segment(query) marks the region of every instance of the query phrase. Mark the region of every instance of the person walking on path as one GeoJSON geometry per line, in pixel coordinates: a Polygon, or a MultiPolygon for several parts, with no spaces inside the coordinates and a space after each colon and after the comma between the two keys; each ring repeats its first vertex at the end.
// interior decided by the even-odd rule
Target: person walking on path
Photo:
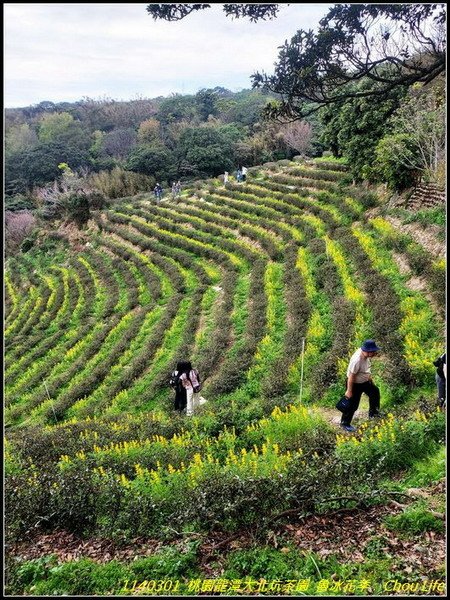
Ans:
{"type": "Polygon", "coordinates": [[[156,183],[156,185],[154,189],[154,193],[156,200],[156,201],[158,204],[161,200],[163,192],[163,190],[162,186],[158,183],[156,183]]]}
{"type": "Polygon", "coordinates": [[[374,340],[365,340],[359,349],[354,353],[350,359],[347,371],[347,375],[345,397],[350,400],[350,404],[347,410],[343,411],[341,419],[341,427],[345,430],[350,432],[355,430],[351,423],[354,414],[358,408],[362,393],[365,393],[369,398],[369,418],[375,418],[380,416],[379,410],[380,406],[380,393],[379,388],[373,383],[371,372],[371,358],[375,357],[380,350],[374,340]]]}
{"type": "Polygon", "coordinates": [[[180,196],[181,192],[181,182],[179,179],[176,184],[176,197],[178,198],[180,196]]]}
{"type": "Polygon", "coordinates": [[[223,178],[224,185],[226,185],[228,181],[229,174],[226,170],[224,173],[224,180],[223,178]]]}
{"type": "Polygon", "coordinates": [[[247,171],[247,167],[243,166],[242,166],[241,170],[242,176],[242,181],[246,182],[247,171]]]}
{"type": "Polygon", "coordinates": [[[436,375],[435,375],[437,387],[438,396],[438,400],[440,407],[446,406],[446,353],[444,353],[433,363],[436,368],[436,375]]]}
{"type": "Polygon", "coordinates": [[[175,182],[173,182],[171,190],[172,195],[172,199],[175,200],[177,198],[178,192],[177,183],[175,182]]]}
{"type": "Polygon", "coordinates": [[[242,172],[239,167],[237,171],[236,170],[236,175],[235,175],[237,182],[241,182],[242,180],[242,172]]]}
{"type": "Polygon", "coordinates": [[[201,404],[200,397],[201,384],[200,383],[200,377],[197,369],[193,368],[191,362],[187,361],[183,363],[182,373],[181,371],[180,379],[186,391],[186,400],[187,398],[186,412],[187,416],[192,416],[195,409],[201,404]]]}

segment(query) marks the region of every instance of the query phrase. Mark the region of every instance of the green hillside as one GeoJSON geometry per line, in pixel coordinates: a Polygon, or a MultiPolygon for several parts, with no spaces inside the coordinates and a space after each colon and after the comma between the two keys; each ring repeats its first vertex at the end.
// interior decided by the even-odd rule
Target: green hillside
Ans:
{"type": "MultiPolygon", "coordinates": [[[[382,507],[415,482],[421,463],[427,475],[419,485],[436,485],[443,473],[429,474],[442,457],[445,417],[436,402],[433,360],[443,351],[445,307],[445,261],[422,246],[404,226],[395,227],[380,200],[372,191],[352,185],[342,161],[321,159],[313,161],[281,161],[250,168],[246,183],[216,179],[196,182],[174,200],[167,194],[157,206],[152,192],[112,201],[107,210],[98,211],[71,245],[55,234],[41,245],[7,260],[5,278],[5,340],[6,506],[8,543],[15,544],[33,531],[55,532],[63,529],[89,539],[98,535],[123,544],[143,535],[165,544],[166,560],[149,557],[141,572],[124,561],[111,566],[110,575],[88,576],[92,588],[71,587],[69,574],[55,584],[52,560],[11,567],[13,588],[36,593],[98,594],[123,589],[125,580],[178,579],[182,588],[164,592],[191,594],[187,580],[225,573],[227,580],[238,579],[244,566],[264,562],[273,579],[312,579],[315,585],[337,571],[339,579],[374,579],[373,587],[362,594],[378,593],[390,570],[387,562],[379,572],[366,555],[365,566],[351,572],[352,561],[326,558],[316,570],[310,558],[288,544],[285,554],[272,555],[264,537],[278,519],[319,514],[332,510],[382,507]],[[349,356],[368,338],[374,338],[383,351],[373,363],[373,375],[381,391],[382,421],[368,422],[365,399],[356,416],[357,433],[349,435],[339,429],[335,404],[342,393],[349,356]],[[205,403],[192,418],[175,414],[168,378],[178,360],[190,359],[203,376],[205,403]],[[198,559],[201,536],[219,532],[223,538],[249,531],[256,546],[209,572],[198,559]],[[158,571],[157,564],[171,565],[177,540],[185,540],[178,571],[158,571]]],[[[427,515],[432,508],[421,503],[416,509],[427,515]]],[[[98,572],[86,558],[85,572],[98,572]]],[[[258,579],[260,574],[248,566],[246,573],[258,579]]],[[[434,580],[443,575],[435,564],[434,580]]],[[[432,578],[425,565],[419,573],[432,578]]]]}

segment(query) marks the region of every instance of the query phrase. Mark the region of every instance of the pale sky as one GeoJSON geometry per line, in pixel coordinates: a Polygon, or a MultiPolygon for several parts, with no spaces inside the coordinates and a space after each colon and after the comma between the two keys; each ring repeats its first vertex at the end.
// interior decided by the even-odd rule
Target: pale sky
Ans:
{"type": "Polygon", "coordinates": [[[167,96],[173,93],[196,93],[199,89],[222,86],[234,91],[251,87],[250,75],[258,70],[272,73],[278,54],[278,47],[293,36],[298,29],[316,29],[319,21],[328,11],[329,4],[284,5],[277,19],[251,23],[248,19],[234,20],[224,15],[221,4],[195,13],[178,22],[155,21],[146,11],[147,4],[38,4],[4,3],[4,107],[22,107],[48,100],[54,102],[73,102],[87,96],[96,99],[106,97],[122,100],[167,96]]]}

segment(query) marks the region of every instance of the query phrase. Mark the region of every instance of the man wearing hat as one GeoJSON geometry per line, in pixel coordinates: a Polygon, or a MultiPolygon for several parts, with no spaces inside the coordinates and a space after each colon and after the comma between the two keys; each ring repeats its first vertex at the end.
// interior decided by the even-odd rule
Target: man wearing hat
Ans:
{"type": "Polygon", "coordinates": [[[371,372],[371,358],[375,356],[380,350],[374,340],[365,340],[360,348],[352,356],[349,363],[347,371],[347,379],[345,396],[351,400],[348,410],[342,413],[341,426],[345,431],[355,431],[355,427],[351,426],[351,421],[355,412],[358,409],[362,393],[365,393],[369,398],[369,418],[379,417],[380,397],[380,393],[379,389],[373,382],[371,372]]]}

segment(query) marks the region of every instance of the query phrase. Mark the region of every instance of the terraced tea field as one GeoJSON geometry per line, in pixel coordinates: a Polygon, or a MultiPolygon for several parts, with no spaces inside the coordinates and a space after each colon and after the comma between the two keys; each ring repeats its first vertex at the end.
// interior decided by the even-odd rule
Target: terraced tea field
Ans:
{"type": "Polygon", "coordinates": [[[304,163],[282,161],[251,169],[246,183],[200,181],[175,200],[167,197],[157,206],[151,193],[114,201],[106,211],[96,212],[85,233],[82,247],[72,251],[55,242],[54,251],[26,253],[8,261],[5,279],[5,400],[8,533],[14,540],[37,526],[130,539],[135,535],[167,538],[175,532],[220,530],[226,532],[262,526],[284,511],[318,511],[335,497],[406,469],[435,452],[445,428],[443,414],[435,408],[434,359],[442,352],[445,302],[445,263],[383,217],[375,194],[349,184],[342,164],[323,161],[304,163]],[[342,391],[348,358],[365,338],[374,338],[384,351],[372,364],[386,417],[378,424],[363,423],[354,436],[342,436],[329,416],[342,391]],[[173,413],[168,377],[178,359],[190,359],[203,376],[206,402],[191,419],[173,413]],[[419,290],[410,284],[414,275],[425,284],[419,290]],[[409,266],[402,271],[400,258],[409,266]]]}

